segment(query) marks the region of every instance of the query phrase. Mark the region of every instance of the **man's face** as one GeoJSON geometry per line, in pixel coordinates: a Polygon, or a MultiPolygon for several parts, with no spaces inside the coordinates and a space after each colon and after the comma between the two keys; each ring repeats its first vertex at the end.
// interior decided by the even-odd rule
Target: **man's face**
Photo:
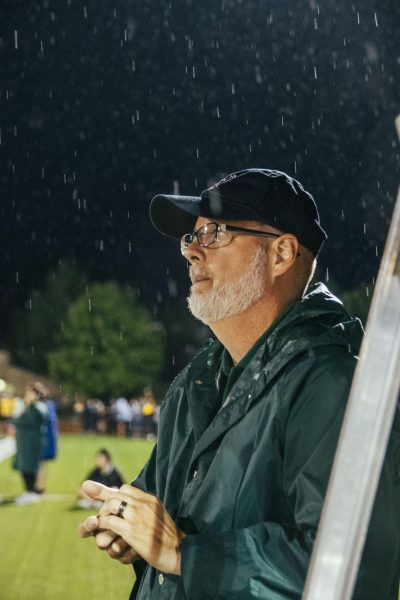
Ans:
{"type": "MultiPolygon", "coordinates": [[[[190,294],[188,301],[191,312],[206,324],[214,323],[235,314],[242,313],[258,300],[267,292],[271,269],[268,260],[267,246],[271,241],[267,238],[259,238],[246,235],[234,234],[231,244],[217,248],[201,248],[195,239],[186,250],[185,255],[190,264],[190,276],[192,283],[190,294]]],[[[226,222],[225,223],[247,228],[257,228],[252,222],[246,221],[226,222]]],[[[195,231],[210,222],[209,218],[199,217],[196,223],[195,231]]]]}

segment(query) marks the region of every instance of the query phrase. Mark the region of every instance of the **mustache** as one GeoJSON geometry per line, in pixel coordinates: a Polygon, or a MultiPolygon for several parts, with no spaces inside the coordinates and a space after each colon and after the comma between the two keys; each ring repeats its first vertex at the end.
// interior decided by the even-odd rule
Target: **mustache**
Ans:
{"type": "Polygon", "coordinates": [[[199,269],[192,266],[189,266],[189,276],[192,283],[202,279],[213,279],[211,274],[207,271],[203,269],[199,269]]]}

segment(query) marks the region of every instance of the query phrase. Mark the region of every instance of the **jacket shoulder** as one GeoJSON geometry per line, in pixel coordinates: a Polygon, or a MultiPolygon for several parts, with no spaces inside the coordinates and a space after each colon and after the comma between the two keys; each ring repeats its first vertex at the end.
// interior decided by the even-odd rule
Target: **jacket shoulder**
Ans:
{"type": "Polygon", "coordinates": [[[203,370],[214,363],[216,359],[215,354],[221,348],[221,344],[214,338],[210,338],[207,342],[205,342],[198,352],[193,358],[176,376],[171,383],[166,394],[165,399],[162,404],[167,401],[169,397],[174,395],[176,392],[185,388],[188,381],[193,377],[195,377],[195,373],[199,370],[203,370]]]}

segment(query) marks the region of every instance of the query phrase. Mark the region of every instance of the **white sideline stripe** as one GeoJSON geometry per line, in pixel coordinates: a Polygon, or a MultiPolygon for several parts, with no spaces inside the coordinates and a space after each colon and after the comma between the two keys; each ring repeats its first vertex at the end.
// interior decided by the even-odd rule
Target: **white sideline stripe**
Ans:
{"type": "Polygon", "coordinates": [[[15,439],[12,437],[7,437],[5,438],[0,440],[0,462],[4,461],[15,454],[16,452],[16,448],[15,439]]]}
{"type": "MultiPolygon", "coordinates": [[[[57,502],[60,501],[72,501],[76,499],[76,496],[72,494],[45,494],[41,497],[41,501],[57,502]]],[[[6,503],[13,502],[15,498],[14,496],[8,496],[0,495],[0,505],[6,503]]]]}

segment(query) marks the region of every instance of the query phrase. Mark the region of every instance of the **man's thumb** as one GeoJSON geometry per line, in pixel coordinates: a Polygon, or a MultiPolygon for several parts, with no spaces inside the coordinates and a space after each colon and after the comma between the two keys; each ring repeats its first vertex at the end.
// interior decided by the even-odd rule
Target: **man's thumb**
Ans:
{"type": "Polygon", "coordinates": [[[104,502],[115,490],[104,485],[90,480],[83,481],[82,487],[83,491],[90,497],[95,500],[99,500],[104,502]]]}

